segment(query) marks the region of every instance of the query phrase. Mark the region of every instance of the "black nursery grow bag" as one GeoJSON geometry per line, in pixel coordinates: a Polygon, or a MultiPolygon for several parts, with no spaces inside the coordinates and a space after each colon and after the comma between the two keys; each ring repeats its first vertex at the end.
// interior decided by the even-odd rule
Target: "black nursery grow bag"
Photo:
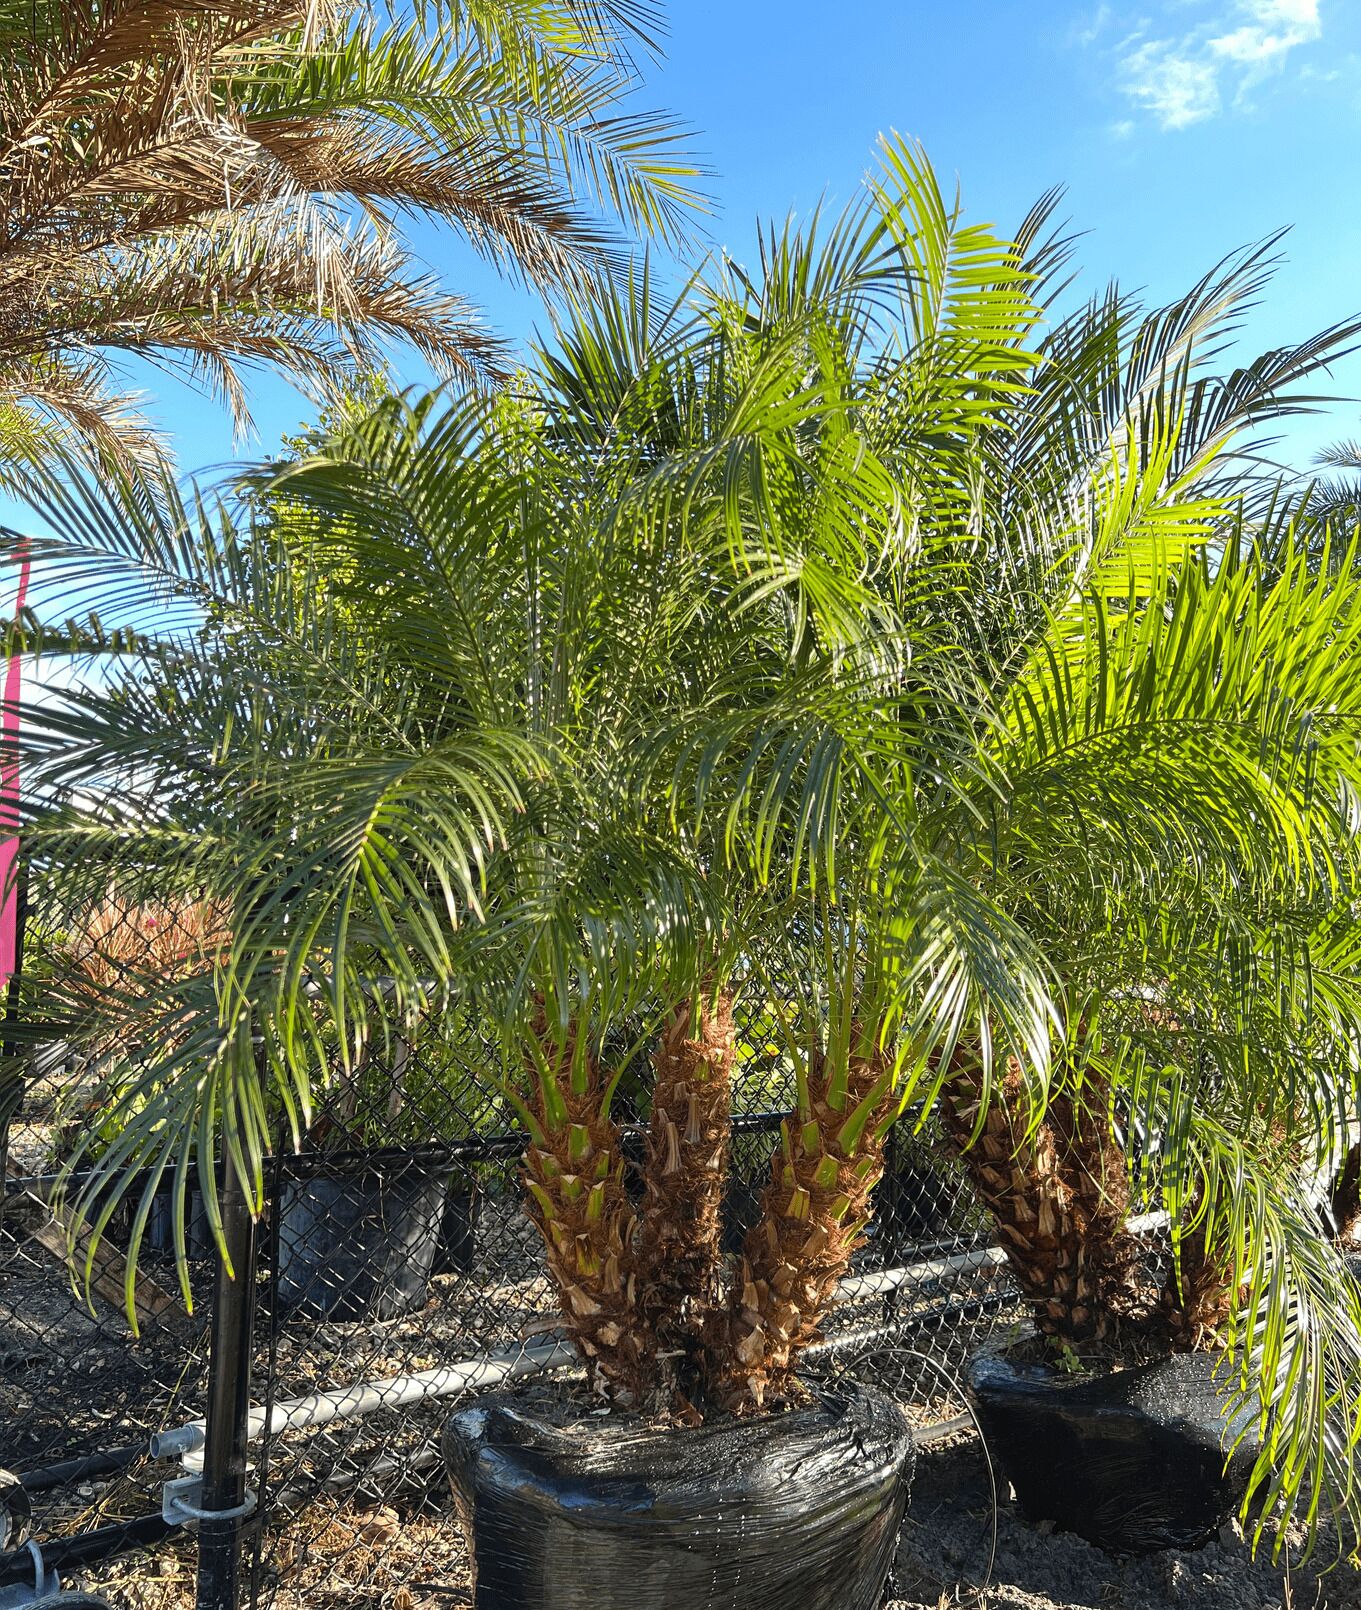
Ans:
{"type": "Polygon", "coordinates": [[[1034,1522],[1048,1521],[1116,1554],[1138,1554],[1203,1545],[1239,1506],[1244,1494],[1253,1458],[1243,1449],[1225,1466],[1235,1429],[1225,1425],[1221,1392],[1213,1376],[1218,1355],[1178,1355],[1141,1367],[1073,1381],[1046,1365],[1017,1363],[986,1353],[972,1361],[969,1383],[987,1445],[1013,1486],[1022,1511],[1034,1522]]]}
{"type": "Polygon", "coordinates": [[[877,1610],[892,1561],[914,1459],[911,1430],[891,1397],[854,1384],[806,1408],[753,1421],[714,1423],[696,1430],[636,1430],[617,1424],[566,1431],[536,1418],[508,1398],[486,1398],[455,1413],[446,1424],[442,1445],[459,1512],[472,1543],[476,1610],[877,1610]]]}

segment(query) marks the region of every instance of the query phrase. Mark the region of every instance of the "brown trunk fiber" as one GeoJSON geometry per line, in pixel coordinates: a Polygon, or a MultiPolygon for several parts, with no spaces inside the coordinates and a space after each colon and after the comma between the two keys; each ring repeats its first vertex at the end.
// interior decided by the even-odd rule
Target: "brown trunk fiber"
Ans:
{"type": "Polygon", "coordinates": [[[847,1099],[839,1111],[831,1105],[825,1068],[811,1072],[809,1119],[787,1118],[763,1198],[761,1218],[746,1238],[729,1306],[712,1348],[716,1381],[726,1406],[737,1412],[749,1412],[788,1394],[798,1353],[820,1337],[820,1328],[870,1215],[872,1190],[884,1171],[884,1142],[877,1132],[893,1097],[888,1093],[854,1145],[843,1149],[839,1136],[851,1112],[872,1092],[888,1070],[882,1057],[851,1057],[847,1099]]]}
{"type": "Polygon", "coordinates": [[[1061,1167],[1072,1192],[1073,1208],[1085,1251],[1086,1264],[1096,1284],[1099,1306],[1115,1321],[1138,1319],[1140,1247],[1126,1227],[1130,1204],[1126,1156],[1114,1138],[1105,1107],[1105,1090],[1089,1081],[1089,1102],[1083,1106],[1068,1096],[1057,1097],[1050,1107],[1050,1121],[1059,1139],[1061,1167]]]}
{"type": "Polygon", "coordinates": [[[645,1184],[635,1256],[637,1304],[645,1333],[654,1341],[667,1372],[688,1397],[698,1388],[705,1335],[711,1330],[722,1270],[721,1214],[731,1135],[731,1077],[736,1057],[732,997],[721,991],[701,1010],[696,1032],[691,1035],[692,1009],[688,1001],[678,1007],[656,1053],[653,1103],[643,1171],[645,1184]]]}
{"type": "Polygon", "coordinates": [[[1113,1319],[1102,1302],[1099,1273],[1090,1266],[1085,1231],[1088,1214],[1063,1162],[1061,1138],[1051,1123],[1043,1123],[1032,1137],[1026,1139],[1021,1076],[1014,1058],[994,1090],[977,1139],[970,1144],[978,1121],[982,1084],[977,1068],[958,1057],[953,1080],[945,1087],[941,1107],[944,1130],[960,1155],[974,1187],[996,1221],[1008,1262],[1024,1296],[1032,1303],[1040,1332],[1070,1344],[1108,1335],[1113,1319]]]}
{"type": "Polygon", "coordinates": [[[1204,1223],[1180,1237],[1180,1281],[1176,1262],[1167,1274],[1157,1308],[1173,1352],[1211,1351],[1222,1345],[1222,1332],[1230,1320],[1237,1295],[1232,1285],[1232,1265],[1223,1252],[1209,1248],[1204,1223]]]}
{"type": "Polygon", "coordinates": [[[571,1091],[571,1042],[561,1053],[546,1045],[553,1078],[567,1110],[566,1120],[549,1120],[536,1071],[531,1107],[544,1139],[525,1148],[524,1165],[528,1213],[544,1239],[548,1272],[558,1292],[564,1327],[586,1359],[588,1371],[597,1387],[630,1402],[640,1401],[647,1391],[652,1346],[641,1330],[636,1310],[632,1250],[636,1218],[623,1184],[624,1161],[615,1124],[601,1114],[603,1090],[598,1067],[591,1058],[588,1089],[579,1096],[571,1091]]]}

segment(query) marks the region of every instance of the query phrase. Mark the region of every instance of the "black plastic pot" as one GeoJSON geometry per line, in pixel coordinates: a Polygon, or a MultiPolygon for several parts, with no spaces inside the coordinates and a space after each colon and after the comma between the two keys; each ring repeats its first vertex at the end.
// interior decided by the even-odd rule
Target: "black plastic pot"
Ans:
{"type": "Polygon", "coordinates": [[[806,1409],[753,1421],[712,1423],[696,1430],[639,1430],[620,1423],[565,1429],[543,1422],[507,1398],[487,1398],[456,1412],[446,1424],[442,1446],[458,1509],[471,1541],[476,1610],[878,1610],[906,1504],[914,1453],[911,1432],[895,1402],[879,1390],[853,1384],[806,1409]]]}
{"type": "Polygon", "coordinates": [[[419,1161],[399,1153],[371,1155],[359,1165],[284,1183],[279,1210],[278,1307],[283,1311],[298,1311],[339,1321],[394,1318],[424,1305],[453,1170],[449,1161],[419,1161]]]}
{"type": "Polygon", "coordinates": [[[1048,1521],[1116,1554],[1143,1554],[1169,1548],[1194,1548],[1208,1541],[1241,1503],[1252,1460],[1242,1453],[1225,1469],[1225,1450],[1232,1442],[1214,1377],[1215,1355],[1179,1355],[1140,1368],[1073,1380],[1044,1365],[1014,1363],[989,1353],[973,1360],[968,1379],[987,1444],[1014,1488],[1022,1510],[1032,1522],[1048,1521]]]}
{"type": "Polygon", "coordinates": [[[721,1247],[725,1254],[740,1254],[748,1232],[758,1222],[761,1212],[761,1201],[767,1180],[763,1177],[757,1181],[746,1181],[730,1177],[724,1196],[721,1213],[721,1247]]]}
{"type": "Polygon", "coordinates": [[[645,1183],[643,1173],[646,1154],[647,1137],[645,1131],[638,1129],[623,1129],[620,1139],[620,1148],[625,1164],[623,1180],[626,1193],[635,1206],[643,1199],[645,1183]]]}
{"type": "Polygon", "coordinates": [[[478,1196],[476,1186],[463,1185],[450,1190],[445,1200],[431,1270],[433,1275],[470,1273],[475,1267],[478,1196]]]}
{"type": "Polygon", "coordinates": [[[947,1216],[942,1207],[942,1198],[949,1190],[937,1172],[909,1161],[900,1161],[876,1187],[870,1232],[876,1241],[891,1249],[933,1241],[947,1228],[947,1216]]]}
{"type": "MultiPolygon", "coordinates": [[[[214,1256],[215,1242],[200,1191],[190,1188],[185,1197],[185,1253],[188,1260],[196,1262],[209,1260],[214,1256]]],[[[165,1185],[155,1193],[144,1231],[145,1244],[150,1251],[171,1255],[175,1252],[174,1227],[174,1195],[172,1186],[165,1185]]],[[[136,1211],[134,1202],[129,1204],[128,1211],[136,1211]]]]}

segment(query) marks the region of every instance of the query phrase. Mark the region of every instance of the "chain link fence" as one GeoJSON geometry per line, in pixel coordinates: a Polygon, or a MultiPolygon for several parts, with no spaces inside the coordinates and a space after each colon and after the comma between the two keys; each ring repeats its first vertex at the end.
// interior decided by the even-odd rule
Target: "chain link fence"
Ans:
{"type": "MultiPolygon", "coordinates": [[[[498,1049],[468,1025],[428,1025],[413,1043],[393,1042],[323,1090],[302,1150],[280,1145],[269,1163],[266,1213],[256,1238],[247,1483],[254,1506],[239,1528],[241,1602],[275,1610],[470,1605],[468,1570],[438,1455],[439,1428],[460,1397],[517,1380],[543,1391],[573,1374],[535,1232],[523,1212],[518,1172],[522,1140],[498,1080],[498,1049]]],[[[9,1472],[0,1600],[35,1568],[22,1543],[30,1535],[63,1578],[144,1610],[195,1603],[194,1488],[174,1487],[202,1467],[218,1253],[200,1199],[191,1191],[184,1229],[192,1313],[179,1294],[169,1193],[153,1204],[134,1279],[126,1264],[131,1210],[116,1212],[92,1264],[88,1300],[64,1262],[68,1229],[51,1189],[77,1138],[108,1122],[99,1060],[76,1061],[54,1043],[34,1056],[10,1131],[0,1236],[0,1462],[9,1472]]],[[[960,1407],[950,1376],[1016,1299],[959,1167],[912,1113],[894,1128],[875,1221],[844,1288],[814,1370],[852,1359],[861,1378],[877,1368],[922,1425],[949,1420],[960,1407]]],[[[724,1243],[734,1253],[752,1219],[793,1091],[786,1066],[755,1020],[743,1024],[724,1243]]],[[[98,968],[122,954],[127,978],[147,962],[148,935],[157,936],[161,966],[179,965],[203,940],[201,913],[175,930],[174,914],[136,909],[92,923],[85,960],[69,935],[29,947],[30,965],[98,968]]],[[[619,1085],[626,1154],[640,1160],[646,1082],[642,1066],[619,1085]]]]}

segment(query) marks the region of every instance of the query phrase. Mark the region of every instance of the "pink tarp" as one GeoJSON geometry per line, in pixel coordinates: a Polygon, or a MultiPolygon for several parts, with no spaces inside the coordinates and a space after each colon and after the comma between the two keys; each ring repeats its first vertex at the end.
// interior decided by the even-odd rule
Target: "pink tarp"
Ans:
{"type": "MultiPolygon", "coordinates": [[[[0,845],[0,1001],[16,968],[18,891],[14,875],[19,843],[16,833],[19,823],[19,770],[17,752],[19,721],[17,706],[21,691],[21,658],[16,654],[9,658],[4,680],[4,707],[0,722],[0,831],[8,834],[0,845]]],[[[18,588],[13,617],[17,618],[25,605],[30,573],[29,559],[25,554],[19,572],[18,588]]]]}

